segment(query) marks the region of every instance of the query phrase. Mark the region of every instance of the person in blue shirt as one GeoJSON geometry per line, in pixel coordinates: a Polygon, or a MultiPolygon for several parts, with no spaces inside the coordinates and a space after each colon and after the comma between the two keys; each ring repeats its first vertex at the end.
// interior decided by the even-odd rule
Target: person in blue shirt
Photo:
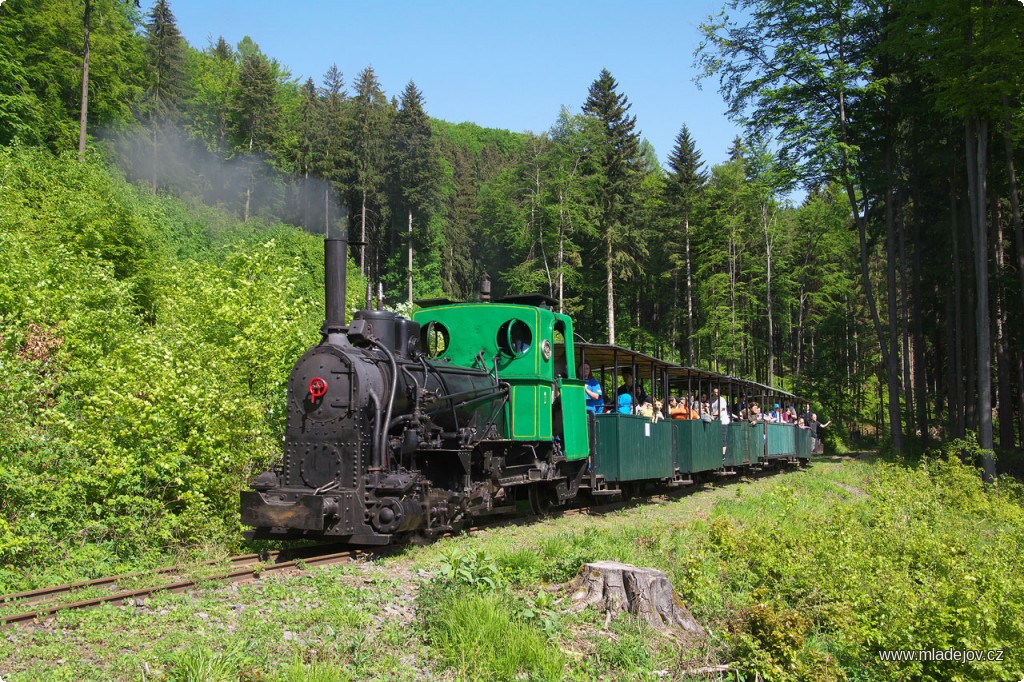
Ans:
{"type": "Polygon", "coordinates": [[[632,414],[633,410],[633,396],[629,393],[622,393],[617,396],[617,412],[620,414],[632,414]]]}
{"type": "Polygon", "coordinates": [[[599,381],[592,376],[591,368],[589,364],[583,364],[583,377],[585,382],[586,404],[586,411],[590,414],[597,414],[603,412],[604,407],[603,390],[599,381]]]}

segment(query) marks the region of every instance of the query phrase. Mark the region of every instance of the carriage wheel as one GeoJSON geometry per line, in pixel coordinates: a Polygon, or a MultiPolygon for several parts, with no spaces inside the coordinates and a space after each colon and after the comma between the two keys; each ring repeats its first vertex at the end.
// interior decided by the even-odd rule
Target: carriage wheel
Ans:
{"type": "Polygon", "coordinates": [[[541,484],[528,485],[528,496],[531,512],[537,515],[545,515],[551,512],[554,505],[553,497],[555,492],[548,486],[541,484]]]}

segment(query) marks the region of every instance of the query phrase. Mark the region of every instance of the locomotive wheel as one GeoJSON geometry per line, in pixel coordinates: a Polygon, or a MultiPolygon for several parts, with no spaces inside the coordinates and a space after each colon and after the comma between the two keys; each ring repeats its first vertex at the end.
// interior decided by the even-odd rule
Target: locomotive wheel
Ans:
{"type": "Polygon", "coordinates": [[[537,515],[544,515],[549,514],[554,506],[554,499],[555,493],[553,489],[547,486],[538,484],[528,486],[528,496],[531,512],[537,515]]]}

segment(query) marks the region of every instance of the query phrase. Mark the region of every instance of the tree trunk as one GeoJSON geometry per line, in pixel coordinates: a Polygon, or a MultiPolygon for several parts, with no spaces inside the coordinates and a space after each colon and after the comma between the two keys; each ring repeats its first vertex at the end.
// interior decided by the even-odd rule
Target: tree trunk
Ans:
{"type": "MultiPolygon", "coordinates": [[[[1004,142],[1009,188],[1009,195],[1015,240],[1017,267],[1022,307],[1024,305],[1024,228],[1022,222],[1017,184],[1016,178],[1010,119],[1008,113],[1003,121],[1004,142]]],[[[1007,98],[1004,94],[1003,99],[1004,107],[1008,109],[1007,98]]]]}
{"type": "Polygon", "coordinates": [[[360,273],[365,277],[366,273],[365,266],[365,258],[367,245],[366,226],[367,201],[365,188],[361,193],[361,212],[360,221],[361,225],[360,234],[360,240],[362,244],[360,248],[360,273]]]}
{"type": "Polygon", "coordinates": [[[688,214],[685,219],[685,237],[686,281],[687,311],[687,354],[689,366],[693,367],[695,362],[694,351],[692,342],[693,330],[693,308],[692,279],[689,220],[688,214]]]}
{"type": "Polygon", "coordinates": [[[885,145],[885,167],[887,195],[885,201],[887,305],[888,309],[888,328],[887,379],[889,418],[892,430],[893,447],[898,452],[903,452],[903,437],[900,395],[898,321],[896,264],[897,246],[894,211],[894,193],[892,183],[892,139],[887,139],[885,145]]]}
{"type": "Polygon", "coordinates": [[[970,394],[965,392],[964,387],[963,347],[964,341],[962,274],[959,246],[960,240],[959,216],[960,210],[956,200],[955,168],[950,177],[952,263],[953,272],[954,290],[953,300],[954,304],[954,354],[952,360],[954,381],[950,387],[951,407],[954,411],[953,416],[954,427],[952,433],[955,438],[964,438],[966,427],[965,406],[970,394]]]}
{"type": "MultiPolygon", "coordinates": [[[[1004,280],[999,286],[996,293],[996,344],[997,366],[997,412],[999,420],[999,441],[1001,450],[1010,450],[1014,445],[1014,429],[1010,358],[1007,337],[1008,320],[1006,306],[1008,296],[1004,280]]],[[[998,272],[1003,272],[1005,267],[1005,242],[1002,223],[997,201],[996,203],[993,219],[996,232],[996,263],[998,272]]]]}
{"type": "Polygon", "coordinates": [[[411,207],[408,211],[408,260],[407,264],[408,270],[408,305],[413,306],[413,213],[411,207]]]}
{"type": "Polygon", "coordinates": [[[991,373],[991,337],[988,280],[988,241],[986,211],[986,175],[987,121],[975,119],[967,124],[967,154],[969,181],[972,190],[972,228],[974,240],[974,252],[976,295],[976,369],[978,385],[977,416],[978,422],[978,441],[981,448],[987,451],[983,458],[983,467],[986,480],[992,480],[995,475],[994,461],[991,452],[994,445],[991,403],[992,378],[991,373]]]}
{"type": "Polygon", "coordinates": [[[766,256],[767,276],[766,280],[767,302],[768,349],[767,382],[769,387],[774,387],[774,363],[775,359],[774,348],[774,333],[772,287],[772,253],[773,241],[770,236],[770,227],[767,204],[762,206],[762,217],[766,246],[766,256]]]}
{"type": "Polygon", "coordinates": [[[608,335],[608,342],[611,346],[615,344],[615,319],[614,296],[613,259],[613,248],[612,229],[610,225],[607,227],[606,242],[606,273],[607,295],[608,335]]]}
{"type": "MultiPolygon", "coordinates": [[[[913,342],[913,385],[916,392],[917,420],[918,425],[921,430],[922,444],[927,447],[929,439],[929,428],[927,408],[928,403],[925,346],[925,339],[921,314],[912,314],[910,319],[913,342]]],[[[922,299],[921,291],[920,220],[915,220],[911,239],[914,246],[911,264],[911,278],[912,282],[911,291],[912,299],[917,306],[922,299]]]]}
{"type": "Polygon", "coordinates": [[[906,424],[908,433],[912,434],[916,433],[913,386],[912,377],[912,348],[910,342],[910,325],[908,317],[909,300],[909,285],[907,273],[906,232],[905,220],[898,220],[899,266],[900,292],[900,305],[899,316],[901,337],[903,385],[906,404],[906,424]]]}
{"type": "Polygon", "coordinates": [[[574,611],[580,611],[589,606],[606,612],[608,622],[616,615],[627,612],[644,620],[654,627],[664,630],[669,629],[681,630],[689,636],[703,638],[706,634],[704,629],[690,614],[673,588],[666,574],[655,569],[638,567],[614,561],[601,561],[584,564],[571,586],[574,611]]]}
{"type": "Polygon", "coordinates": [[[80,162],[84,162],[86,140],[88,101],[89,67],[90,57],[90,35],[91,13],[91,0],[84,0],[84,36],[81,103],[80,108],[80,130],[78,152],[80,162]]]}

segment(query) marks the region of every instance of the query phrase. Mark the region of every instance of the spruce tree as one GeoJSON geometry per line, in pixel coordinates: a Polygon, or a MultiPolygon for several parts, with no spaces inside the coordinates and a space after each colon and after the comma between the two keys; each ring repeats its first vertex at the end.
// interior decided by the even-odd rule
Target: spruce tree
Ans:
{"type": "Polygon", "coordinates": [[[369,269],[371,281],[380,281],[381,227],[389,218],[385,190],[388,137],[393,110],[384,93],[372,67],[367,66],[358,76],[354,84],[350,137],[353,157],[352,197],[349,204],[356,208],[353,225],[358,225],[360,240],[365,244],[360,250],[359,260],[361,273],[366,274],[369,269]]]}
{"type": "MultiPolygon", "coordinates": [[[[268,59],[257,49],[243,57],[239,68],[238,83],[231,109],[234,141],[237,148],[249,154],[270,150],[280,123],[280,108],[276,99],[276,78],[273,68],[268,59]]],[[[247,184],[242,218],[244,222],[248,220],[250,213],[252,186],[251,181],[247,184]]],[[[244,38],[239,51],[245,43],[244,38]]]]}
{"type": "Polygon", "coordinates": [[[597,153],[600,170],[599,229],[603,245],[607,299],[608,343],[615,344],[615,301],[614,284],[617,267],[623,265],[629,256],[619,248],[622,244],[629,221],[629,206],[642,181],[641,167],[640,138],[635,128],[635,117],[628,114],[631,105],[625,95],[617,92],[618,84],[607,69],[603,69],[598,77],[591,85],[582,112],[602,122],[604,137],[603,144],[597,153]]]}
{"type": "Polygon", "coordinates": [[[176,20],[166,0],[158,0],[147,15],[148,21],[144,24],[145,34],[145,54],[147,81],[147,89],[146,98],[150,105],[149,118],[175,117],[187,92],[187,81],[185,71],[185,64],[187,57],[187,45],[176,24],[176,20]]]}
{"type": "Polygon", "coordinates": [[[433,233],[431,221],[438,207],[442,174],[439,150],[432,134],[431,123],[424,109],[424,97],[411,80],[402,93],[394,130],[394,147],[393,180],[396,184],[395,198],[402,210],[395,213],[406,216],[407,244],[407,296],[410,306],[414,298],[413,289],[414,253],[419,245],[420,267],[416,268],[425,281],[424,290],[439,289],[439,262],[436,250],[438,240],[433,233]],[[414,231],[414,217],[419,217],[415,224],[419,229],[414,231]]]}
{"type": "MultiPolygon", "coordinates": [[[[695,360],[692,341],[693,332],[694,308],[691,250],[691,218],[708,179],[700,153],[685,123],[676,137],[675,144],[668,158],[669,171],[666,181],[666,205],[669,218],[675,229],[673,233],[677,237],[672,240],[673,252],[673,304],[675,304],[679,281],[679,267],[683,268],[685,275],[686,311],[687,318],[686,357],[688,364],[692,366],[695,360]]],[[[673,317],[673,330],[671,342],[675,346],[677,342],[674,327],[675,314],[673,317]]]]}

